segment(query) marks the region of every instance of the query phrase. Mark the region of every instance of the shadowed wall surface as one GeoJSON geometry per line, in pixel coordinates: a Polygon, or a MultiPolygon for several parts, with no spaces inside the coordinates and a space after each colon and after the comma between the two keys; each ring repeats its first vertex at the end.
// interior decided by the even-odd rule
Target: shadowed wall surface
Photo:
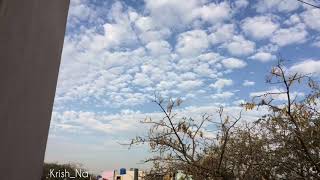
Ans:
{"type": "Polygon", "coordinates": [[[30,0],[26,1],[16,0],[0,0],[0,180],[24,179],[33,180],[40,179],[45,151],[48,133],[59,68],[69,4],[69,0],[30,0]]]}

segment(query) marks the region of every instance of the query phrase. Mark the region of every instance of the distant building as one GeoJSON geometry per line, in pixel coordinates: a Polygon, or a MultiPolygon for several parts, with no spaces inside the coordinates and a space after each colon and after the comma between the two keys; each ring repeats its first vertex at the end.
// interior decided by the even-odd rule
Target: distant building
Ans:
{"type": "Polygon", "coordinates": [[[125,168],[121,168],[120,171],[116,170],[112,171],[104,171],[102,174],[100,179],[98,180],[143,180],[145,179],[145,175],[144,171],[139,171],[139,170],[135,168],[131,168],[128,172],[125,168]]]}
{"type": "Polygon", "coordinates": [[[101,175],[99,179],[97,180],[114,180],[114,171],[104,171],[101,175]]]}
{"type": "Polygon", "coordinates": [[[125,168],[121,168],[118,172],[118,170],[110,171],[104,171],[98,180],[192,180],[192,177],[183,173],[184,172],[179,171],[175,173],[166,174],[162,175],[158,174],[159,175],[151,174],[146,174],[145,172],[135,168],[129,168],[131,169],[127,171],[125,168]]]}

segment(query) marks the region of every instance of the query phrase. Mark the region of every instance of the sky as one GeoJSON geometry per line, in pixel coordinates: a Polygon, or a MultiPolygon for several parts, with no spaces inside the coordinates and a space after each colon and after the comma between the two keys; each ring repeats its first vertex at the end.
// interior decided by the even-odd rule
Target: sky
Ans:
{"type": "MultiPolygon", "coordinates": [[[[148,167],[140,162],[150,155],[146,146],[139,146],[131,148],[119,144],[128,142],[137,135],[144,135],[148,128],[139,122],[148,117],[159,120],[163,116],[156,104],[152,103],[155,92],[166,98],[182,98],[183,104],[177,111],[184,116],[197,118],[204,113],[215,113],[217,108],[222,105],[227,107],[227,112],[234,113],[241,111],[240,103],[249,100],[255,95],[265,92],[277,91],[276,87],[266,86],[265,77],[280,56],[286,59],[286,68],[291,72],[310,73],[318,79],[320,75],[320,10],[302,4],[295,0],[259,0],[255,1],[241,0],[230,1],[192,0],[82,0],[71,0],[63,51],[46,152],[45,162],[69,162],[80,163],[92,172],[133,167],[144,168],[148,167]]],[[[245,119],[257,119],[262,111],[246,112],[245,119]]],[[[298,96],[303,96],[305,92],[296,92],[298,96]]],[[[210,137],[210,127],[207,133],[210,137]]]]}

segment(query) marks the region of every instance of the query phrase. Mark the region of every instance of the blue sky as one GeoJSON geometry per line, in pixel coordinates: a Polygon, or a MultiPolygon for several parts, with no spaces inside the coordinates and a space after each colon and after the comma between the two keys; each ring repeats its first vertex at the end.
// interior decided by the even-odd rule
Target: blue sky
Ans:
{"type": "MultiPolygon", "coordinates": [[[[128,151],[127,147],[120,146],[118,142],[127,142],[134,136],[144,134],[147,128],[138,123],[146,117],[161,118],[158,107],[151,102],[155,91],[166,97],[180,97],[185,101],[179,112],[184,115],[198,118],[203,112],[214,113],[219,104],[228,107],[230,114],[240,111],[239,104],[257,94],[268,91],[279,91],[276,87],[266,87],[264,79],[271,66],[275,64],[279,55],[289,60],[286,64],[288,71],[306,73],[312,73],[314,77],[319,78],[320,74],[320,10],[305,6],[295,0],[261,0],[257,1],[237,0],[230,3],[222,1],[198,0],[129,0],[125,1],[71,0],[63,52],[49,136],[45,161],[56,162],[78,162],[94,172],[122,167],[146,167],[138,162],[149,155],[146,147],[136,147],[128,151]]],[[[246,119],[255,119],[261,112],[247,112],[246,119]]],[[[304,92],[295,92],[299,96],[303,96],[304,92]]]]}

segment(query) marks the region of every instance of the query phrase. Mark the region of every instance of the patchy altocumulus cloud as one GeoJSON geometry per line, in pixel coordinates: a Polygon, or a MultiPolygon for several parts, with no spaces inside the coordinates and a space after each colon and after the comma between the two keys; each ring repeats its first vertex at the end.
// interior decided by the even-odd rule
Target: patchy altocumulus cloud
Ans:
{"type": "Polygon", "coordinates": [[[305,25],[301,23],[289,28],[282,28],[276,31],[274,35],[271,39],[271,42],[278,44],[280,46],[285,46],[291,44],[295,44],[304,43],[306,40],[308,33],[305,28],[305,25]]]}
{"type": "Polygon", "coordinates": [[[293,72],[297,72],[300,73],[305,74],[320,75],[320,60],[306,60],[301,62],[294,64],[296,65],[291,66],[289,70],[293,72]]]}
{"type": "Polygon", "coordinates": [[[263,62],[267,62],[275,59],[276,57],[270,53],[268,52],[257,52],[257,53],[250,57],[250,59],[258,60],[259,61],[263,62]]]}
{"type": "Polygon", "coordinates": [[[221,79],[223,78],[219,79],[214,83],[210,85],[210,87],[220,90],[226,86],[231,86],[233,83],[234,82],[230,79],[221,79]]]}
{"type": "Polygon", "coordinates": [[[228,58],[223,60],[222,59],[222,63],[226,68],[231,69],[239,69],[244,67],[247,66],[247,63],[239,59],[235,58],[228,58]]]}
{"type": "Polygon", "coordinates": [[[255,82],[253,81],[245,80],[242,85],[245,86],[251,86],[255,85],[255,82]]]}
{"type": "Polygon", "coordinates": [[[245,33],[250,36],[257,39],[261,39],[270,37],[273,33],[274,31],[278,29],[279,25],[277,22],[273,21],[271,17],[265,16],[255,16],[257,17],[248,18],[244,19],[243,24],[242,22],[242,27],[245,33]]]}

